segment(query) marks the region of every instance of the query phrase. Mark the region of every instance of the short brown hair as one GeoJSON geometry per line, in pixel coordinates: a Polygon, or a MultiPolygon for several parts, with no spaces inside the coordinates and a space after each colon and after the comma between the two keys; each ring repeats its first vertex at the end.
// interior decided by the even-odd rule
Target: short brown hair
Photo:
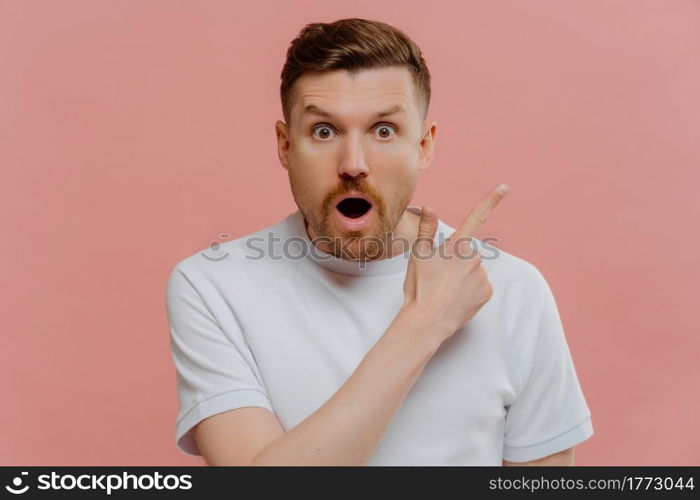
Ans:
{"type": "Polygon", "coordinates": [[[291,90],[294,83],[301,74],[309,71],[318,72],[345,69],[352,72],[362,69],[398,65],[406,66],[411,70],[423,119],[427,113],[430,100],[430,74],[420,49],[408,36],[398,29],[383,22],[357,18],[348,18],[329,23],[312,23],[305,26],[291,43],[287,51],[286,61],[281,74],[280,94],[285,121],[289,123],[292,104],[291,99],[291,90]]]}

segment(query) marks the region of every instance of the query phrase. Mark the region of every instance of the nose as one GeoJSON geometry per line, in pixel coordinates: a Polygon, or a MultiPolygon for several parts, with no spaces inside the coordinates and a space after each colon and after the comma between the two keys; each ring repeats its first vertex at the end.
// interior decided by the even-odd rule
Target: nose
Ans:
{"type": "Polygon", "coordinates": [[[341,155],[338,166],[338,173],[340,176],[361,177],[366,177],[369,173],[369,169],[365,159],[364,146],[362,142],[362,138],[350,133],[347,138],[341,146],[340,155],[341,155]]]}

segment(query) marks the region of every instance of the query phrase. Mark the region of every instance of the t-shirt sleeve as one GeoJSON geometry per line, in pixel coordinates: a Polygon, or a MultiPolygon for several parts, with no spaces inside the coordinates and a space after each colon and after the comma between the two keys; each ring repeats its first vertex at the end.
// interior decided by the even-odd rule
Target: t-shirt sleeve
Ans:
{"type": "Polygon", "coordinates": [[[531,364],[523,388],[506,410],[503,459],[515,462],[532,461],[562,451],[590,438],[593,433],[591,415],[583,394],[573,363],[554,296],[544,277],[537,271],[537,277],[543,297],[541,315],[531,364]]]}
{"type": "Polygon", "coordinates": [[[170,334],[171,355],[176,369],[176,375],[179,410],[176,421],[176,446],[184,453],[196,456],[202,455],[191,435],[190,429],[203,419],[222,412],[242,407],[262,407],[273,411],[269,397],[265,390],[253,357],[239,327],[234,331],[229,327],[224,331],[198,289],[180,267],[176,265],[167,281],[166,302],[170,334]]]}

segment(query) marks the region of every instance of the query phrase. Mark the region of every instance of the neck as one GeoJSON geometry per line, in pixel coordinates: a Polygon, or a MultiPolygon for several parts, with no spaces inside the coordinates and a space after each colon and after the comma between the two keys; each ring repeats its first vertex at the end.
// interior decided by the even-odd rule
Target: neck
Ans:
{"type": "Polygon", "coordinates": [[[387,258],[391,258],[404,252],[411,247],[418,234],[418,227],[420,216],[406,209],[400,219],[393,232],[392,244],[386,249],[388,253],[387,258]]]}

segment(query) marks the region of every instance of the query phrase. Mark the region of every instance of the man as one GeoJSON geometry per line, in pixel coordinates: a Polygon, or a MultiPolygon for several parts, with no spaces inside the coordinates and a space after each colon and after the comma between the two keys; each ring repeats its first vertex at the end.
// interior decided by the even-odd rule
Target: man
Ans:
{"type": "Polygon", "coordinates": [[[474,234],[505,194],[505,184],[487,195],[456,230],[439,220],[432,208],[409,206],[420,171],[431,162],[437,125],[426,122],[431,78],[419,49],[404,33],[384,23],[345,18],[332,24],[308,24],[291,44],[282,74],[281,95],[285,122],[276,122],[278,153],[299,210],[270,227],[220,245],[218,258],[203,252],[185,258],[174,267],[167,286],[167,307],[180,404],[175,441],[182,452],[202,457],[211,465],[573,465],[573,447],[593,435],[591,418],[574,369],[552,292],[541,273],[532,264],[493,247],[483,257],[474,234]]]}

